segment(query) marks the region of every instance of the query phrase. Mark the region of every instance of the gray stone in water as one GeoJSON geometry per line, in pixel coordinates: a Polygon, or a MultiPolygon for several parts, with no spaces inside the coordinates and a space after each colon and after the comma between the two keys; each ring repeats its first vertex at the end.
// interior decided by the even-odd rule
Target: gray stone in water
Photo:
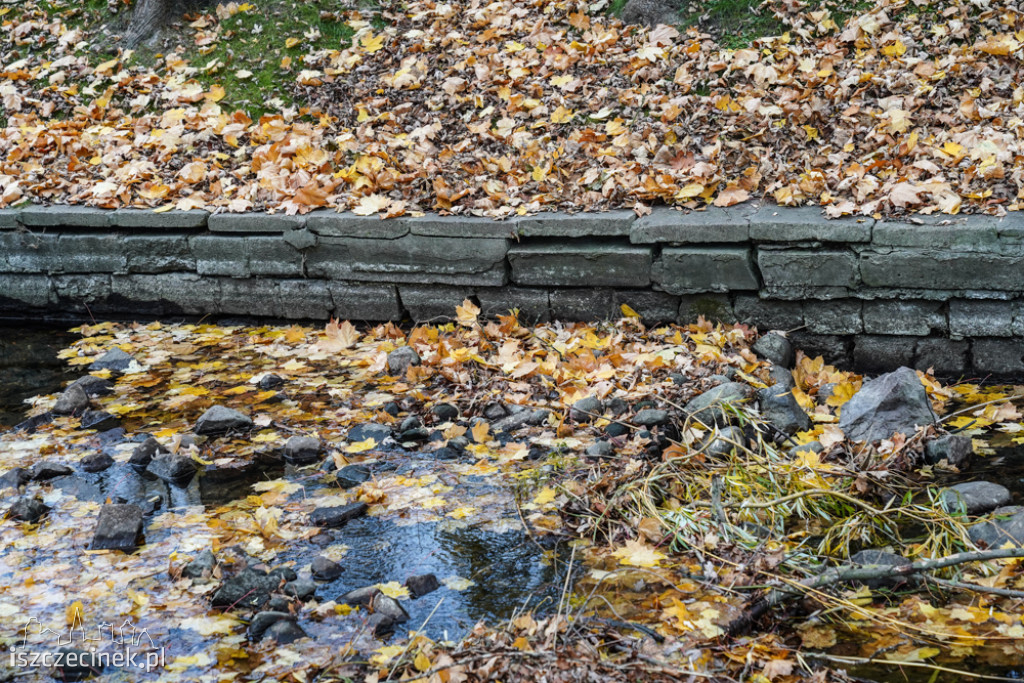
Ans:
{"type": "Polygon", "coordinates": [[[632,424],[648,428],[663,425],[669,423],[669,416],[668,412],[664,410],[648,408],[637,412],[632,421],[632,424]]]}
{"type": "Polygon", "coordinates": [[[253,425],[252,420],[241,412],[222,406],[218,405],[210,407],[198,420],[194,428],[195,434],[206,435],[218,435],[233,431],[248,431],[253,425]]]}
{"type": "Polygon", "coordinates": [[[50,485],[59,489],[64,493],[82,501],[104,502],[106,498],[100,484],[101,480],[97,477],[86,477],[78,474],[56,477],[50,480],[50,485]]]}
{"type": "Polygon", "coordinates": [[[133,453],[128,462],[128,463],[138,471],[142,471],[146,469],[154,457],[160,455],[170,453],[155,438],[149,437],[134,449],[133,453]]]}
{"type": "Polygon", "coordinates": [[[450,403],[443,403],[436,405],[431,409],[431,413],[440,421],[450,421],[458,419],[460,412],[456,406],[450,403]]]}
{"type": "Polygon", "coordinates": [[[791,369],[794,361],[794,351],[791,343],[786,337],[776,333],[768,333],[763,336],[751,347],[754,353],[778,366],[791,369]]]}
{"type": "Polygon", "coordinates": [[[86,409],[81,416],[80,429],[91,429],[99,431],[104,431],[117,428],[120,424],[118,418],[111,414],[104,411],[86,409]]]}
{"type": "Polygon", "coordinates": [[[93,453],[82,458],[79,463],[82,470],[89,473],[95,473],[103,471],[107,469],[114,464],[113,458],[109,455],[105,453],[93,453]]]}
{"type": "Polygon", "coordinates": [[[727,425],[734,415],[724,407],[728,405],[736,406],[741,405],[748,399],[752,390],[750,386],[736,382],[727,382],[712,388],[693,399],[685,407],[685,411],[695,420],[706,425],[727,425]]]}
{"type": "Polygon", "coordinates": [[[8,511],[8,516],[12,519],[34,524],[46,514],[50,511],[50,508],[41,501],[34,498],[20,498],[13,503],[8,511]]]}
{"type": "Polygon", "coordinates": [[[195,463],[190,457],[180,454],[165,454],[153,458],[147,467],[147,471],[168,484],[181,485],[187,484],[195,474],[197,470],[195,463]]]}
{"type": "Polygon", "coordinates": [[[316,585],[313,581],[304,579],[296,579],[285,583],[281,592],[288,596],[294,597],[304,602],[308,601],[314,597],[316,592],[316,585]]]}
{"type": "Polygon", "coordinates": [[[291,582],[299,579],[296,571],[290,567],[286,566],[283,566],[272,569],[268,573],[279,578],[286,582],[291,582]]]}
{"type": "Polygon", "coordinates": [[[143,510],[134,504],[106,504],[101,508],[93,538],[91,549],[96,550],[106,549],[128,551],[135,549],[142,534],[143,524],[143,510]]]}
{"type": "Polygon", "coordinates": [[[986,521],[972,526],[968,529],[970,538],[977,545],[992,548],[998,548],[1007,543],[1017,547],[1024,546],[1024,506],[1007,506],[995,509],[986,521]]]}
{"type": "Polygon", "coordinates": [[[101,674],[104,669],[93,656],[93,652],[70,647],[61,647],[56,650],[57,655],[52,661],[60,661],[59,665],[53,666],[50,670],[53,679],[59,681],[80,681],[101,674]]]}
{"type": "Polygon", "coordinates": [[[52,412],[57,415],[72,415],[80,413],[87,409],[90,404],[89,398],[85,390],[80,386],[72,384],[63,392],[52,409],[52,412]]]}
{"type": "Polygon", "coordinates": [[[56,477],[72,474],[73,469],[63,464],[48,460],[44,460],[36,463],[29,468],[27,472],[30,479],[34,481],[40,481],[52,479],[56,477]]]}
{"type": "Polygon", "coordinates": [[[927,443],[925,447],[924,459],[927,464],[936,465],[945,460],[951,466],[960,468],[968,463],[973,453],[973,443],[970,437],[958,435],[945,435],[927,443]]]}
{"type": "Polygon", "coordinates": [[[984,481],[971,481],[957,484],[940,492],[938,502],[948,512],[953,513],[962,512],[968,515],[975,515],[984,513],[1006,505],[1011,501],[1011,495],[1008,489],[996,483],[984,481]]]}
{"type": "Polygon", "coordinates": [[[336,579],[343,573],[344,569],[340,564],[323,556],[318,556],[311,562],[311,572],[314,579],[322,581],[332,581],[336,579]]]}
{"type": "Polygon", "coordinates": [[[281,645],[288,644],[305,637],[308,635],[298,624],[291,620],[279,620],[266,629],[263,638],[269,638],[281,645]]]}
{"type": "Polygon", "coordinates": [[[284,458],[290,462],[297,463],[310,463],[317,459],[320,452],[321,446],[320,440],[314,437],[306,436],[292,436],[286,441],[284,449],[284,458]]]}
{"type": "Polygon", "coordinates": [[[285,380],[279,376],[274,374],[266,374],[258,381],[257,385],[260,389],[265,391],[268,390],[275,389],[285,384],[285,380]]]}
{"type": "Polygon", "coordinates": [[[389,374],[393,376],[397,376],[405,374],[409,366],[413,366],[420,365],[421,359],[415,350],[411,347],[405,346],[394,350],[387,355],[387,365],[389,374]]]}
{"type": "Polygon", "coordinates": [[[114,348],[107,352],[101,356],[89,366],[89,370],[108,370],[122,372],[127,369],[134,359],[131,355],[118,348],[114,348]]]}
{"type": "Polygon", "coordinates": [[[88,397],[93,397],[107,395],[113,392],[114,383],[108,380],[91,375],[84,375],[76,380],[68,386],[69,390],[72,386],[76,386],[84,390],[88,397]]]}
{"type": "Polygon", "coordinates": [[[570,417],[573,421],[580,422],[591,422],[599,418],[604,411],[604,404],[599,398],[591,396],[576,401],[570,408],[570,417]]]}
{"type": "Polygon", "coordinates": [[[182,571],[182,577],[193,579],[206,578],[210,577],[216,565],[216,558],[211,550],[207,549],[200,553],[188,563],[185,566],[182,571]]]}
{"type": "Polygon", "coordinates": [[[279,611],[264,611],[256,614],[250,622],[248,630],[248,634],[250,642],[256,642],[260,641],[271,626],[281,621],[295,621],[295,616],[287,612],[279,611]]]}
{"type": "Polygon", "coordinates": [[[334,528],[342,526],[351,520],[366,514],[368,507],[365,503],[358,502],[342,506],[319,508],[310,513],[310,523],[316,526],[334,528]]]}
{"type": "Polygon", "coordinates": [[[375,614],[382,614],[392,619],[394,623],[402,623],[409,620],[409,615],[401,605],[398,600],[389,596],[379,593],[372,598],[371,607],[375,614]]]}
{"type": "Polygon", "coordinates": [[[807,430],[812,427],[811,420],[801,407],[790,390],[773,386],[761,389],[757,392],[757,396],[762,416],[772,425],[786,435],[791,435],[799,431],[807,430]]]}
{"type": "Polygon", "coordinates": [[[461,456],[459,450],[448,446],[444,446],[429,453],[437,460],[452,460],[457,459],[461,456]]]}
{"type": "Polygon", "coordinates": [[[340,487],[347,489],[358,486],[367,481],[371,478],[370,469],[363,465],[348,465],[337,472],[336,477],[336,481],[340,487]]]}
{"type": "Polygon", "coordinates": [[[390,426],[376,423],[364,423],[351,428],[346,437],[349,442],[363,442],[372,437],[378,446],[391,436],[392,430],[390,426]]]}
{"type": "Polygon", "coordinates": [[[374,597],[380,594],[380,590],[375,586],[366,586],[364,587],[352,590],[338,597],[337,602],[353,606],[368,607],[373,601],[374,597]]]}
{"type": "Polygon", "coordinates": [[[405,584],[413,598],[417,599],[438,589],[441,584],[433,573],[409,577],[406,581],[405,584]]]}
{"type": "Polygon", "coordinates": [[[842,406],[839,427],[851,441],[873,442],[889,438],[897,432],[908,436],[913,434],[917,428],[932,424],[936,420],[923,385],[913,369],[902,367],[894,371],[865,382],[857,393],[842,406]]]}
{"type": "Polygon", "coordinates": [[[24,468],[16,467],[4,473],[0,478],[0,491],[9,488],[19,488],[29,481],[31,481],[31,477],[28,471],[24,468]]]}
{"type": "Polygon", "coordinates": [[[212,607],[225,608],[258,608],[264,605],[270,598],[270,593],[277,589],[281,579],[248,567],[235,576],[225,581],[212,595],[211,601],[212,607]]]}
{"type": "Polygon", "coordinates": [[[375,637],[382,638],[392,633],[395,628],[395,623],[393,619],[387,615],[379,613],[369,615],[366,621],[366,626],[375,637]]]}

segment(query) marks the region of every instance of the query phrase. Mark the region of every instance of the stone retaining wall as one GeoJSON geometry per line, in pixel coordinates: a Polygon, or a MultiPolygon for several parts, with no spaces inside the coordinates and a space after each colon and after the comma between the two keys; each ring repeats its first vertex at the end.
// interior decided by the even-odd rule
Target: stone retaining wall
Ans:
{"type": "Polygon", "coordinates": [[[527,319],[593,319],[619,316],[621,304],[628,304],[650,322],[694,320],[698,315],[791,331],[796,345],[831,361],[876,371],[906,364],[934,368],[941,374],[1024,376],[1024,217],[921,217],[912,223],[856,218],[826,221],[817,210],[744,205],[690,214],[663,208],[639,219],[627,211],[572,215],[551,213],[505,220],[429,215],[388,220],[322,211],[303,216],[126,210],[107,211],[77,207],[34,207],[0,211],[0,316],[28,318],[44,312],[88,312],[98,316],[247,315],[289,319],[430,320],[448,317],[465,297],[474,298],[489,316],[517,307],[527,319]]]}

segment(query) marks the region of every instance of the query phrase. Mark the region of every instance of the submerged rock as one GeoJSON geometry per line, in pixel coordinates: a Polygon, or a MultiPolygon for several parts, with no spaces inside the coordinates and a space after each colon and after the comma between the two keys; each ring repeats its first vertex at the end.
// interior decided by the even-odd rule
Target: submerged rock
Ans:
{"type": "Polygon", "coordinates": [[[379,445],[392,435],[392,430],[390,426],[377,423],[365,423],[352,427],[349,431],[346,438],[350,442],[363,442],[371,438],[379,445]]]}
{"type": "Polygon", "coordinates": [[[132,550],[136,548],[142,535],[143,523],[143,510],[136,505],[132,504],[106,504],[101,508],[91,546],[93,550],[109,549],[127,551],[132,550]]]}
{"type": "Polygon", "coordinates": [[[218,608],[259,608],[269,601],[271,593],[277,589],[280,584],[280,578],[265,573],[251,568],[246,568],[233,577],[223,582],[210,598],[212,606],[218,608]]]}
{"type": "Polygon", "coordinates": [[[220,435],[232,431],[247,431],[252,428],[253,424],[251,419],[237,410],[218,405],[210,408],[199,418],[194,428],[195,434],[206,435],[220,435]]]}
{"type": "Polygon", "coordinates": [[[1011,495],[1008,489],[992,482],[982,481],[971,481],[957,484],[942,491],[939,495],[938,502],[947,512],[954,513],[962,512],[968,515],[977,515],[1006,505],[1011,499],[1011,495]]]}
{"type": "Polygon", "coordinates": [[[285,384],[285,380],[279,376],[274,374],[266,374],[258,381],[257,385],[260,389],[265,391],[277,388],[285,384]]]}
{"type": "Polygon", "coordinates": [[[167,483],[181,486],[187,484],[197,472],[196,464],[190,457],[180,454],[165,454],[153,458],[147,467],[146,471],[167,483]]]}
{"type": "Polygon", "coordinates": [[[53,420],[54,415],[50,410],[39,415],[31,417],[15,425],[12,431],[23,431],[29,434],[33,433],[41,426],[49,423],[53,420]]]}
{"type": "Polygon", "coordinates": [[[263,638],[267,630],[273,625],[281,621],[295,621],[295,616],[287,612],[281,611],[264,611],[256,614],[251,621],[248,630],[249,641],[256,642],[263,638]]]}
{"type": "Polygon", "coordinates": [[[371,473],[368,467],[361,465],[347,465],[336,473],[336,481],[340,487],[346,489],[361,485],[371,478],[371,473]]]}
{"type": "Polygon", "coordinates": [[[50,661],[60,661],[59,666],[53,666],[51,673],[54,679],[60,681],[80,681],[103,673],[104,668],[98,658],[94,659],[94,652],[70,647],[61,647],[56,650],[57,656],[50,661]]]}
{"type": "Polygon", "coordinates": [[[438,589],[441,585],[434,574],[429,573],[427,574],[409,577],[406,581],[405,584],[413,598],[417,599],[438,589]]]}
{"type": "Polygon", "coordinates": [[[93,453],[82,458],[79,462],[81,469],[88,473],[96,473],[106,470],[114,464],[113,458],[109,455],[105,453],[93,453]]]}
{"type": "Polygon", "coordinates": [[[80,386],[73,384],[65,389],[52,409],[52,412],[57,415],[72,415],[80,413],[87,409],[90,405],[90,400],[85,390],[80,386]]]}
{"type": "Polygon", "coordinates": [[[284,595],[292,597],[304,602],[308,601],[314,597],[316,592],[316,585],[313,581],[305,579],[295,579],[284,584],[281,591],[284,595]]]}
{"type": "Polygon", "coordinates": [[[311,572],[314,579],[322,581],[332,581],[338,578],[344,571],[342,565],[324,556],[316,556],[311,563],[311,572]]]}
{"type": "Polygon", "coordinates": [[[29,478],[34,481],[45,481],[60,476],[68,475],[73,473],[73,469],[63,464],[48,460],[44,460],[36,463],[29,468],[27,472],[29,478]]]}
{"type": "Polygon", "coordinates": [[[145,441],[135,448],[128,462],[133,467],[140,472],[146,469],[155,456],[169,453],[169,451],[154,438],[149,436],[145,441]]]}
{"type": "Polygon", "coordinates": [[[919,428],[934,423],[936,419],[924,387],[914,370],[904,367],[865,382],[857,393],[842,406],[839,427],[850,440],[872,442],[890,438],[897,432],[910,436],[919,428]]]}
{"type": "Polygon", "coordinates": [[[310,513],[310,523],[316,526],[334,528],[342,526],[351,520],[366,514],[368,507],[365,503],[357,502],[342,506],[319,508],[310,513]]]}
{"type": "Polygon", "coordinates": [[[401,605],[398,600],[389,596],[379,593],[373,597],[370,607],[375,614],[381,614],[388,617],[396,624],[405,622],[409,620],[409,615],[401,605]]]}
{"type": "Polygon", "coordinates": [[[304,630],[293,620],[279,620],[269,627],[264,633],[263,638],[268,638],[273,640],[282,645],[291,643],[307,636],[304,630]]]}
{"type": "Polygon", "coordinates": [[[0,476],[0,491],[9,488],[19,488],[32,479],[27,469],[19,467],[15,467],[0,476]]]}
{"type": "Polygon", "coordinates": [[[119,372],[127,370],[130,365],[134,360],[132,356],[119,348],[114,348],[101,356],[89,366],[89,370],[109,370],[119,372]]]}
{"type": "Polygon", "coordinates": [[[82,414],[80,425],[80,429],[90,429],[98,431],[105,431],[118,428],[120,425],[119,419],[113,415],[104,411],[86,409],[82,414]]]}
{"type": "Polygon", "coordinates": [[[387,365],[389,374],[393,376],[397,376],[405,374],[409,366],[415,366],[420,365],[421,360],[417,352],[410,347],[405,346],[394,350],[387,355],[387,365]]]}
{"type": "Polygon", "coordinates": [[[206,549],[186,564],[182,571],[182,577],[193,579],[207,578],[211,576],[216,565],[216,558],[211,550],[206,549]]]}
{"type": "Polygon", "coordinates": [[[14,502],[8,510],[8,516],[12,519],[34,524],[38,522],[41,518],[49,512],[51,508],[38,499],[34,498],[20,498],[14,502]]]}
{"type": "Polygon", "coordinates": [[[352,590],[338,597],[337,602],[355,607],[369,607],[373,600],[381,591],[375,586],[366,586],[364,587],[352,590]]]}

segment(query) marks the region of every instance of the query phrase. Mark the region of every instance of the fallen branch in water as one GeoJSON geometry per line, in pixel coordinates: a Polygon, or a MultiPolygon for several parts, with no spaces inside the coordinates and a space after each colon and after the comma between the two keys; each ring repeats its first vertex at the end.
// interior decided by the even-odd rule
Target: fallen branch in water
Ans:
{"type": "Polygon", "coordinates": [[[949,556],[899,565],[846,565],[829,569],[819,575],[773,589],[752,601],[741,615],[728,624],[725,631],[732,636],[743,634],[763,615],[792,597],[801,595],[804,591],[818,589],[840,583],[873,581],[892,582],[922,573],[970,562],[1010,558],[1024,558],[1024,548],[1011,548],[958,553],[949,556]]]}

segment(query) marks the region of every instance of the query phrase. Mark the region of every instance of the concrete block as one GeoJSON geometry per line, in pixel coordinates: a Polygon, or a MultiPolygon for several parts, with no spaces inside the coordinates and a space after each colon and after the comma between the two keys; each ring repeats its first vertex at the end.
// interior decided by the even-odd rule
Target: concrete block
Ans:
{"type": "Polygon", "coordinates": [[[7,272],[47,273],[56,270],[58,234],[22,232],[0,232],[0,270],[7,272]]]}
{"type": "MultiPolygon", "coordinates": [[[[277,281],[277,292],[275,302],[275,317],[287,319],[299,319],[325,321],[331,316],[335,309],[331,288],[332,283],[321,281],[301,279],[285,279],[277,281]]],[[[367,302],[383,309],[386,305],[386,300],[368,298],[367,302]]]]}
{"type": "Polygon", "coordinates": [[[40,308],[45,307],[50,303],[53,295],[51,281],[47,275],[19,274],[0,274],[0,311],[4,311],[17,313],[27,306],[40,308]]]}
{"type": "Polygon", "coordinates": [[[297,250],[301,251],[315,247],[318,242],[316,234],[305,228],[287,230],[283,234],[283,240],[288,244],[297,250]]]}
{"type": "Polygon", "coordinates": [[[127,273],[153,273],[191,271],[196,269],[196,261],[189,247],[188,238],[184,235],[166,235],[133,234],[121,236],[125,253],[127,273]]]}
{"type": "Polygon", "coordinates": [[[402,306],[414,322],[439,322],[454,319],[456,314],[455,309],[467,299],[471,299],[475,294],[474,288],[467,286],[423,285],[399,285],[398,294],[402,306]]]}
{"type": "Polygon", "coordinates": [[[471,239],[406,235],[395,239],[380,239],[321,237],[317,246],[308,253],[306,264],[308,275],[312,277],[346,280],[404,283],[493,286],[503,286],[507,280],[505,258],[509,241],[502,239],[471,239]]]}
{"type": "Polygon", "coordinates": [[[0,230],[10,230],[17,229],[20,225],[18,218],[20,214],[20,211],[15,209],[0,209],[0,230]]]}
{"type": "Polygon", "coordinates": [[[22,209],[19,218],[20,223],[27,227],[101,228],[109,226],[111,210],[80,206],[56,205],[50,206],[31,205],[22,209]]]}
{"type": "Polygon", "coordinates": [[[200,229],[206,226],[209,212],[197,209],[185,211],[168,211],[160,213],[144,209],[118,209],[110,213],[110,225],[115,227],[126,228],[155,229],[200,229]]]}
{"type": "Polygon", "coordinates": [[[96,311],[106,310],[104,305],[111,296],[112,292],[111,278],[110,274],[76,274],[72,275],[56,275],[52,277],[53,289],[55,296],[56,306],[63,310],[85,311],[87,306],[96,311]]]}
{"type": "Polygon", "coordinates": [[[913,215],[912,220],[903,222],[891,220],[879,221],[875,226],[872,238],[872,244],[881,247],[915,247],[929,249],[952,249],[972,251],[993,251],[998,243],[998,218],[981,215],[962,215],[958,216],[938,215],[913,215]]]}
{"type": "Polygon", "coordinates": [[[624,237],[630,235],[630,229],[636,217],[631,210],[617,210],[599,213],[586,213],[544,212],[536,215],[517,218],[515,224],[518,234],[525,237],[563,237],[568,238],[591,237],[624,237]]]}
{"type": "Polygon", "coordinates": [[[100,234],[89,234],[61,233],[58,240],[56,253],[58,268],[64,273],[105,273],[124,272],[126,268],[126,256],[122,236],[116,233],[100,234]]]}
{"type": "Polygon", "coordinates": [[[917,341],[915,353],[914,368],[925,371],[931,369],[936,376],[946,378],[957,378],[969,371],[969,343],[964,340],[960,341],[942,338],[922,338],[917,341]]]}
{"type": "Polygon", "coordinates": [[[735,291],[758,290],[759,280],[747,248],[735,247],[692,247],[674,248],[670,247],[662,250],[661,258],[652,265],[652,279],[658,288],[672,294],[692,294],[708,292],[726,293],[735,291]]]}
{"type": "Polygon", "coordinates": [[[749,221],[743,213],[735,209],[712,207],[704,211],[685,212],[664,207],[657,207],[649,214],[634,220],[630,234],[630,241],[636,244],[667,243],[685,244],[690,243],[723,243],[746,242],[749,236],[749,221]]]}
{"type": "Polygon", "coordinates": [[[713,322],[720,322],[730,324],[737,322],[736,316],[728,296],[723,294],[698,294],[681,296],[678,311],[677,319],[680,324],[687,324],[696,323],[700,317],[713,322]]]}
{"type": "Polygon", "coordinates": [[[390,321],[402,320],[402,310],[398,297],[397,288],[393,285],[381,284],[348,283],[327,281],[327,289],[331,297],[334,317],[345,320],[390,321]]]}
{"type": "Polygon", "coordinates": [[[512,280],[515,284],[552,287],[563,286],[644,286],[650,284],[651,248],[614,244],[577,242],[573,241],[554,244],[518,245],[509,248],[508,253],[512,280]]]}
{"type": "Polygon", "coordinates": [[[136,308],[141,305],[159,309],[157,313],[197,315],[216,313],[220,294],[221,278],[203,277],[193,273],[166,273],[164,274],[134,274],[122,276],[115,275],[111,279],[111,289],[114,296],[119,297],[136,308]]]}
{"type": "Polygon", "coordinates": [[[860,271],[864,284],[871,287],[916,288],[946,290],[969,289],[978,290],[1019,291],[1021,287],[1021,274],[1024,270],[1024,255],[1011,256],[960,251],[947,252],[932,250],[898,250],[890,253],[865,252],[860,255],[860,271]]]}
{"type": "Polygon", "coordinates": [[[755,295],[736,295],[733,309],[737,321],[754,326],[760,331],[765,332],[771,330],[789,330],[801,327],[804,323],[802,303],[797,302],[781,301],[761,299],[755,295]]]}
{"type": "Polygon", "coordinates": [[[409,234],[409,224],[402,218],[395,218],[384,220],[377,216],[359,216],[349,212],[339,213],[329,209],[318,209],[306,215],[306,227],[318,235],[332,237],[355,237],[371,239],[395,239],[409,234]]]}
{"type": "Polygon", "coordinates": [[[426,214],[420,217],[402,217],[398,219],[388,219],[399,221],[408,227],[409,231],[413,234],[431,236],[471,238],[512,238],[515,234],[515,225],[513,221],[498,221],[492,218],[472,216],[471,215],[443,216],[436,214],[426,214]]]}
{"type": "Polygon", "coordinates": [[[913,366],[916,347],[916,339],[912,337],[900,336],[878,336],[862,335],[854,338],[853,360],[856,367],[861,370],[869,372],[883,372],[892,370],[902,366],[913,366]]]}
{"type": "Polygon", "coordinates": [[[281,317],[282,308],[277,301],[279,292],[277,280],[271,279],[245,278],[226,278],[220,280],[220,295],[217,305],[217,312],[224,314],[272,317],[281,317]]]}
{"type": "Polygon", "coordinates": [[[854,299],[827,301],[805,301],[803,305],[803,318],[809,332],[816,334],[830,334],[843,335],[858,334],[864,331],[862,316],[862,301],[854,299]]]}
{"type": "Polygon", "coordinates": [[[290,244],[285,241],[282,236],[244,236],[245,253],[248,274],[259,276],[302,276],[302,254],[290,244]]]}
{"type": "Polygon", "coordinates": [[[613,307],[619,310],[618,316],[622,317],[622,306],[627,305],[640,315],[643,322],[648,325],[677,322],[681,297],[661,292],[646,290],[615,290],[613,294],[613,307]]]}
{"type": "Polygon", "coordinates": [[[540,288],[528,288],[509,286],[500,288],[477,288],[476,293],[482,315],[488,318],[494,318],[500,315],[509,315],[512,309],[519,309],[519,320],[524,323],[546,322],[550,319],[548,290],[540,288]]]}
{"type": "Polygon", "coordinates": [[[550,309],[552,318],[557,320],[580,321],[590,321],[605,320],[620,317],[621,313],[613,304],[612,290],[586,289],[556,289],[549,292],[550,309]]]}
{"type": "Polygon", "coordinates": [[[248,261],[244,240],[237,237],[221,235],[196,235],[188,238],[190,251],[196,263],[196,271],[202,275],[220,275],[234,277],[245,277],[249,276],[248,261]]]}
{"type": "Polygon", "coordinates": [[[975,373],[985,376],[990,375],[999,377],[1008,376],[1019,377],[1024,374],[1024,340],[1018,339],[1004,339],[978,338],[971,341],[971,348],[972,366],[975,373]]]}
{"type": "Polygon", "coordinates": [[[826,218],[819,207],[787,208],[767,205],[762,207],[749,217],[750,224],[749,235],[751,240],[770,242],[794,242],[803,241],[861,243],[870,241],[874,219],[861,217],[847,217],[835,219],[826,218]]]}
{"type": "Polygon", "coordinates": [[[867,334],[925,336],[934,332],[944,334],[948,329],[943,301],[909,300],[876,300],[864,302],[863,311],[864,330],[867,334]]]}
{"type": "Polygon", "coordinates": [[[844,250],[783,250],[758,248],[758,264],[766,288],[782,287],[799,288],[825,287],[855,288],[859,282],[857,260],[852,252],[844,250]]]}
{"type": "Polygon", "coordinates": [[[281,214],[271,214],[251,212],[244,213],[220,213],[209,216],[207,223],[208,229],[212,232],[245,233],[281,233],[292,230],[300,229],[305,226],[306,220],[304,216],[292,216],[281,214]]]}
{"type": "Polygon", "coordinates": [[[1014,334],[1014,315],[1017,303],[1009,301],[992,301],[969,299],[954,299],[949,302],[949,334],[955,338],[972,337],[1008,337],[1014,334]]]}

